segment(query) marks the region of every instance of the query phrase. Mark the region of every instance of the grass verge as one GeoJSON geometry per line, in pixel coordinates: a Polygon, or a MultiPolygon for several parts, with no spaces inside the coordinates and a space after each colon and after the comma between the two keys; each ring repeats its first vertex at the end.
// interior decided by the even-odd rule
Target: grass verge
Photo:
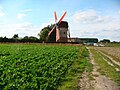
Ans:
{"type": "Polygon", "coordinates": [[[92,66],[89,61],[88,59],[89,55],[89,54],[88,50],[84,47],[82,47],[79,52],[78,57],[79,58],[75,60],[69,69],[65,76],[66,77],[62,79],[63,81],[63,82],[58,88],[58,90],[78,90],[77,86],[78,88],[78,81],[81,77],[84,70],[88,71],[86,72],[91,72],[92,68],[92,66]]]}

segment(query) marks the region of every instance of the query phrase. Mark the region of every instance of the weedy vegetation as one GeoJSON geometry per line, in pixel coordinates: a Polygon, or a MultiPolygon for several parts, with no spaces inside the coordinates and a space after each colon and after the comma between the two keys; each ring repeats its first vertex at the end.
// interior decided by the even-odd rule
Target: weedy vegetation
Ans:
{"type": "Polygon", "coordinates": [[[74,60],[73,65],[72,63],[71,67],[69,67],[68,71],[66,73],[65,77],[63,78],[63,82],[58,88],[58,90],[78,90],[78,85],[77,87],[78,83],[78,80],[82,78],[81,76],[82,76],[83,71],[87,70],[85,71],[90,72],[92,71],[92,64],[90,64],[89,60],[88,56],[89,58],[89,53],[87,49],[85,47],[81,47],[79,50],[78,55],[77,53],[78,58],[74,60]]]}

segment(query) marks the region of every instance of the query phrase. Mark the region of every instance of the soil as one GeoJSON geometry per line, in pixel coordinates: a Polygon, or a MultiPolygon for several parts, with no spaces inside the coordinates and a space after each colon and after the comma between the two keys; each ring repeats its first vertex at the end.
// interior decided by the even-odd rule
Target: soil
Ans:
{"type": "Polygon", "coordinates": [[[119,66],[120,66],[120,63],[114,60],[113,59],[113,58],[104,53],[100,51],[99,52],[111,60],[112,62],[113,63],[119,66]]]}
{"type": "Polygon", "coordinates": [[[113,81],[109,78],[103,75],[102,75],[98,72],[99,66],[98,67],[94,61],[93,55],[90,51],[88,47],[88,49],[90,54],[90,61],[93,65],[93,69],[91,73],[92,79],[90,79],[89,74],[88,72],[84,71],[84,73],[82,75],[82,79],[79,80],[78,85],[78,89],[81,90],[120,90],[120,86],[119,86],[113,81]]]}
{"type": "Polygon", "coordinates": [[[108,54],[109,55],[113,56],[117,58],[119,63],[120,63],[120,47],[96,47],[97,49],[108,54]]]}

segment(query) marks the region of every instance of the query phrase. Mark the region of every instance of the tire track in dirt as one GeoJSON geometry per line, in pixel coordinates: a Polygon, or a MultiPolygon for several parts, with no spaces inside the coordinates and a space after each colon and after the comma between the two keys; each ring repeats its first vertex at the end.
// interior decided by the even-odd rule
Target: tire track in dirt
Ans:
{"type": "Polygon", "coordinates": [[[99,53],[104,56],[106,57],[102,57],[104,61],[105,61],[110,65],[115,68],[115,69],[118,73],[120,70],[120,68],[116,67],[116,65],[120,67],[120,63],[114,60],[113,59],[113,58],[102,52],[103,51],[97,50],[96,48],[94,49],[98,52],[96,53],[99,53]],[[109,59],[104,58],[107,57],[109,59]]]}
{"type": "Polygon", "coordinates": [[[115,64],[119,66],[120,66],[120,63],[114,60],[112,60],[114,59],[101,51],[99,51],[99,52],[108,58],[115,64]]]}
{"type": "Polygon", "coordinates": [[[110,56],[106,54],[99,50],[98,51],[95,47],[95,50],[99,53],[100,53],[104,56],[108,58],[109,59],[107,59],[103,57],[104,61],[105,61],[110,65],[114,67],[117,72],[119,72],[120,70],[120,68],[118,68],[114,65],[116,65],[120,67],[120,63],[116,61],[110,56]]]}
{"type": "Polygon", "coordinates": [[[120,87],[118,86],[117,85],[114,81],[111,80],[107,77],[102,75],[98,72],[99,66],[98,67],[94,60],[94,56],[91,52],[89,48],[87,47],[88,50],[90,54],[90,61],[92,65],[93,63],[93,69],[92,74],[93,80],[89,80],[91,79],[87,76],[89,75],[88,72],[84,72],[82,78],[79,83],[79,88],[80,86],[79,90],[120,90],[120,87]]]}

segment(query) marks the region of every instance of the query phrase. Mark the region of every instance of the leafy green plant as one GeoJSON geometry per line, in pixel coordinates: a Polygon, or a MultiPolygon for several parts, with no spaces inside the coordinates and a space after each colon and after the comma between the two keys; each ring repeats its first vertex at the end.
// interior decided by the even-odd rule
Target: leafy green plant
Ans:
{"type": "MultiPolygon", "coordinates": [[[[58,85],[62,80],[62,78],[64,78],[67,71],[74,61],[75,60],[78,58],[78,54],[80,47],[75,46],[71,46],[53,45],[48,45],[30,44],[0,44],[0,89],[15,90],[19,89],[20,90],[43,90],[51,90],[56,89],[58,85]]],[[[78,68],[77,66],[76,68],[78,68]]]]}

